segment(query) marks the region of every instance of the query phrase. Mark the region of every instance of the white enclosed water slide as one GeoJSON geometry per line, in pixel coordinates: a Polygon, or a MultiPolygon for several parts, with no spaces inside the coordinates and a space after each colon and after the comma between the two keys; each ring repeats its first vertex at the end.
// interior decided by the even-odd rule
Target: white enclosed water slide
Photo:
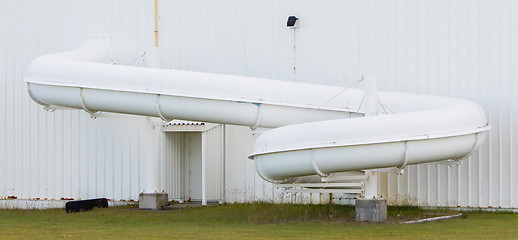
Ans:
{"type": "MultiPolygon", "coordinates": [[[[158,117],[166,121],[174,119],[241,125],[253,127],[275,128],[265,132],[257,139],[254,149],[249,158],[254,160],[258,174],[269,182],[280,182],[288,178],[316,174],[323,176],[338,172],[394,167],[402,168],[407,165],[465,158],[481,145],[490,127],[480,106],[470,101],[445,97],[380,91],[375,94],[358,89],[247,77],[175,70],[114,65],[111,60],[109,47],[102,44],[91,44],[72,51],[43,56],[31,62],[26,79],[29,93],[33,100],[41,105],[80,109],[90,112],[109,112],[158,117]],[[380,104],[384,110],[382,114],[378,111],[380,104]]],[[[372,84],[370,89],[375,89],[375,83],[367,82],[372,84]]]]}

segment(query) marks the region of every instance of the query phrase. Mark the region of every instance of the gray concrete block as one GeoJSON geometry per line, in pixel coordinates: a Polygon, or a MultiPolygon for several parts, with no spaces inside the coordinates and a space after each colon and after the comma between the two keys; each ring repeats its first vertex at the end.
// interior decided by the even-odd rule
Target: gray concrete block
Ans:
{"type": "Polygon", "coordinates": [[[357,199],[356,202],[355,212],[356,214],[356,222],[384,222],[387,218],[387,203],[385,199],[357,199]]]}
{"type": "Polygon", "coordinates": [[[168,194],[166,193],[140,193],[139,198],[139,209],[156,210],[160,210],[167,206],[168,200],[168,194]]]}

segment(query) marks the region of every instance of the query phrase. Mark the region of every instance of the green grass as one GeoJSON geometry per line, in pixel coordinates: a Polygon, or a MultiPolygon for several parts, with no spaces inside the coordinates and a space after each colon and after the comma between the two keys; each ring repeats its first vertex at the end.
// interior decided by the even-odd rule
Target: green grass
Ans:
{"type": "Polygon", "coordinates": [[[443,215],[448,215],[458,213],[451,210],[425,210],[415,207],[389,207],[389,218],[387,223],[379,224],[354,223],[354,208],[350,206],[328,205],[279,205],[263,203],[255,204],[240,204],[166,211],[146,211],[134,210],[135,206],[103,209],[98,209],[88,212],[68,214],[63,210],[0,210],[0,239],[32,238],[47,239],[146,239],[166,238],[173,239],[337,239],[495,239],[518,239],[518,215],[509,213],[463,212],[465,217],[419,224],[399,224],[399,221],[443,215]]]}

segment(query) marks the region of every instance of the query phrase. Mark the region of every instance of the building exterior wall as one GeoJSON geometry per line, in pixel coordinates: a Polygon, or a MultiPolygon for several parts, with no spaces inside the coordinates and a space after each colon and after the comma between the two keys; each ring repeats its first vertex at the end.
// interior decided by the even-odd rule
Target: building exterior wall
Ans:
{"type": "MultiPolygon", "coordinates": [[[[263,1],[241,0],[159,0],[159,42],[164,67],[187,70],[251,76],[342,86],[356,85],[362,73],[378,72],[380,90],[433,94],[464,98],[480,103],[486,111],[493,129],[483,147],[461,166],[430,165],[408,166],[404,175],[385,174],[387,197],[393,204],[518,208],[516,144],[517,140],[518,78],[518,17],[518,2],[511,0],[441,0],[437,1],[379,0],[354,1],[329,0],[315,1],[309,0],[263,1]],[[292,14],[300,18],[300,29],[286,29],[286,20],[292,14]]],[[[152,129],[155,122],[143,117],[116,116],[93,119],[80,110],[47,112],[29,99],[23,77],[31,60],[40,55],[72,49],[88,41],[103,39],[112,43],[116,60],[119,64],[139,65],[145,49],[153,44],[153,1],[131,0],[66,1],[62,0],[0,0],[0,198],[8,197],[49,199],[106,197],[117,200],[137,199],[144,176],[139,170],[149,157],[149,139],[160,137],[167,147],[168,136],[157,136],[152,129]]],[[[208,163],[207,191],[209,199],[223,199],[228,202],[265,201],[307,203],[320,201],[321,197],[308,194],[284,193],[273,185],[262,180],[255,172],[253,162],[247,159],[256,137],[248,127],[219,126],[206,132],[204,155],[208,163]]],[[[168,171],[167,149],[163,149],[161,182],[163,188],[168,188],[168,171]]]]}
{"type": "Polygon", "coordinates": [[[153,5],[152,1],[128,0],[112,0],[74,1],[52,0],[0,0],[0,198],[14,196],[20,199],[46,199],[107,197],[116,200],[138,199],[139,187],[141,180],[140,168],[147,158],[146,143],[154,137],[151,130],[154,123],[145,118],[123,116],[91,118],[84,111],[70,110],[47,112],[31,100],[27,93],[27,87],[23,80],[29,63],[37,56],[76,48],[89,41],[102,40],[113,43],[115,60],[121,64],[139,64],[132,61],[142,55],[145,49],[153,45],[153,5]]]}
{"type": "MultiPolygon", "coordinates": [[[[518,135],[517,121],[518,89],[518,49],[516,41],[518,34],[518,2],[510,0],[449,0],[435,1],[383,0],[351,1],[328,0],[324,1],[296,0],[279,1],[271,0],[258,1],[224,0],[219,1],[199,0],[160,1],[160,42],[166,67],[187,70],[241,75],[343,86],[353,85],[363,73],[377,72],[379,76],[379,88],[383,90],[443,95],[468,99],[480,103],[486,111],[493,129],[483,147],[460,166],[432,165],[408,166],[404,175],[382,174],[386,181],[387,196],[392,203],[433,206],[518,207],[518,192],[516,188],[518,166],[515,147],[518,135]],[[294,30],[286,28],[286,20],[292,14],[300,18],[300,29],[294,30]]],[[[253,138],[246,129],[238,127],[226,127],[225,200],[230,201],[281,201],[285,199],[303,202],[311,198],[303,194],[295,197],[282,194],[255,174],[252,162],[245,158],[252,148],[253,138]]]]}
{"type": "Polygon", "coordinates": [[[202,135],[202,141],[205,141],[203,153],[206,160],[206,193],[208,201],[223,201],[224,178],[224,133],[225,129],[224,125],[217,125],[205,131],[202,135]]]}
{"type": "Polygon", "coordinates": [[[173,132],[164,132],[165,140],[163,149],[164,153],[162,175],[163,180],[162,185],[168,194],[171,200],[201,200],[202,182],[202,157],[206,158],[206,192],[208,201],[223,201],[223,149],[223,139],[224,129],[223,125],[217,125],[204,131],[188,132],[177,131],[173,132]],[[206,142],[205,147],[205,151],[202,150],[202,141],[206,142]]]}
{"type": "Polygon", "coordinates": [[[164,161],[164,165],[163,172],[165,189],[170,199],[184,199],[185,195],[185,192],[182,184],[185,180],[184,172],[185,166],[183,159],[185,159],[185,155],[184,151],[185,147],[181,145],[184,141],[184,133],[178,132],[174,132],[165,134],[164,161]]]}
{"type": "Polygon", "coordinates": [[[164,149],[167,153],[165,174],[162,175],[167,179],[166,186],[166,191],[169,195],[169,199],[180,199],[184,200],[188,199],[197,200],[201,200],[201,169],[202,153],[201,149],[202,133],[198,132],[174,132],[170,133],[166,133],[166,145],[164,149]]]}

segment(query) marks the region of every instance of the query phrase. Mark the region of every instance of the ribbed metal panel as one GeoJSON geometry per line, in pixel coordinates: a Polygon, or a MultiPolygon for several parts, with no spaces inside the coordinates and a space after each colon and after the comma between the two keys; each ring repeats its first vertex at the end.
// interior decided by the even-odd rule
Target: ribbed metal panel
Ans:
{"type": "MultiPolygon", "coordinates": [[[[374,71],[380,75],[379,88],[384,90],[436,94],[463,98],[479,102],[488,114],[493,129],[485,145],[467,161],[458,167],[426,165],[408,167],[403,175],[385,174],[387,196],[392,203],[439,206],[518,207],[518,191],[514,190],[518,168],[514,148],[518,134],[516,125],[518,100],[516,80],[518,76],[518,48],[516,44],[518,24],[518,2],[510,0],[460,0],[422,1],[394,0],[340,1],[336,0],[316,1],[276,1],[272,0],[258,1],[225,0],[219,1],[197,0],[160,1],[160,41],[166,66],[172,68],[243,75],[344,86],[356,82],[362,73],[374,71]],[[289,15],[299,16],[301,28],[293,31],[285,27],[289,15]]],[[[246,159],[254,140],[246,130],[229,126],[226,131],[225,194],[227,201],[279,200],[288,197],[272,190],[254,174],[252,163],[246,159]]]]}
{"type": "Polygon", "coordinates": [[[84,112],[67,110],[63,111],[46,112],[29,98],[23,77],[31,60],[40,55],[67,50],[80,46],[86,42],[95,39],[112,41],[116,60],[122,64],[129,63],[143,53],[144,49],[153,44],[153,1],[123,0],[64,1],[60,0],[13,0],[0,2],[0,197],[15,196],[19,198],[35,198],[46,199],[106,197],[117,200],[138,199],[140,177],[139,166],[146,158],[144,151],[153,124],[144,118],[100,118],[93,120],[84,112]]]}
{"type": "Polygon", "coordinates": [[[165,170],[166,174],[164,174],[166,180],[165,185],[166,192],[168,193],[170,199],[184,199],[185,194],[183,186],[184,178],[184,165],[182,160],[183,158],[183,148],[182,146],[184,142],[183,139],[184,133],[178,132],[174,132],[170,133],[166,133],[165,140],[166,138],[165,146],[164,150],[166,155],[165,160],[166,166],[165,170]]]}
{"type": "Polygon", "coordinates": [[[218,125],[204,132],[203,133],[202,138],[206,138],[207,142],[205,151],[207,175],[206,178],[206,189],[207,199],[210,201],[218,200],[222,200],[223,190],[223,153],[224,149],[223,146],[224,142],[223,140],[224,128],[222,125],[218,125]]]}
{"type": "Polygon", "coordinates": [[[201,200],[202,182],[201,172],[202,162],[202,138],[206,138],[207,143],[205,153],[207,167],[206,186],[206,194],[208,201],[218,201],[222,199],[223,179],[223,140],[222,142],[223,128],[220,124],[203,132],[169,132],[165,133],[165,142],[164,146],[165,160],[165,167],[164,171],[165,187],[170,199],[195,200],[201,200]]]}
{"type": "Polygon", "coordinates": [[[252,150],[252,146],[255,141],[256,136],[252,135],[251,130],[246,127],[233,126],[227,125],[225,135],[225,201],[230,202],[236,202],[255,201],[257,197],[262,200],[263,196],[260,195],[265,189],[264,185],[271,185],[263,181],[255,172],[253,161],[249,160],[247,157],[252,150]]]}
{"type": "Polygon", "coordinates": [[[182,140],[184,155],[183,153],[184,169],[184,178],[183,184],[185,196],[186,199],[190,199],[200,201],[202,197],[202,138],[201,133],[184,133],[184,137],[182,140]]]}
{"type": "Polygon", "coordinates": [[[261,201],[281,203],[320,203],[320,193],[284,193],[282,189],[277,187],[273,184],[265,181],[255,172],[254,162],[247,158],[253,149],[253,145],[257,137],[261,133],[252,131],[250,128],[246,127],[227,125],[225,133],[225,199],[226,202],[256,202],[261,201]],[[314,199],[312,200],[312,194],[314,199]]]}

